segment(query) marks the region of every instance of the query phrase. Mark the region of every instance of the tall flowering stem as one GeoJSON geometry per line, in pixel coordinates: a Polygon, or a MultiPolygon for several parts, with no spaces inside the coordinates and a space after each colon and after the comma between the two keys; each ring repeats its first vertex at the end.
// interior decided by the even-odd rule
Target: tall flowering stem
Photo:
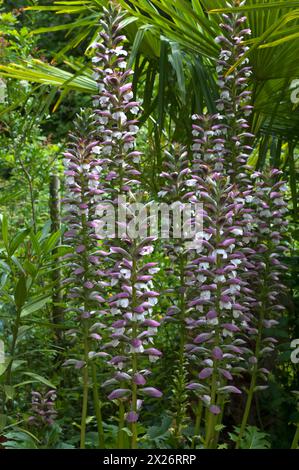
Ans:
{"type": "MultiPolygon", "coordinates": [[[[249,182],[247,169],[248,169],[247,163],[248,157],[252,151],[251,143],[254,136],[249,132],[250,126],[248,120],[252,112],[253,108],[250,103],[252,94],[248,87],[249,80],[252,73],[252,69],[248,64],[249,60],[245,57],[242,63],[242,58],[248,49],[244,44],[244,40],[250,36],[251,31],[246,25],[246,16],[235,12],[222,15],[224,21],[219,25],[222,30],[222,34],[215,39],[221,46],[220,56],[217,63],[218,83],[220,90],[220,97],[216,104],[219,112],[218,119],[222,124],[222,135],[225,140],[222,153],[224,158],[223,163],[223,169],[231,178],[231,182],[237,182],[241,190],[246,188],[249,182]],[[235,67],[236,62],[241,61],[241,65],[235,67]]],[[[232,7],[239,7],[241,2],[238,0],[230,0],[226,3],[232,7]]]]}
{"type": "MultiPolygon", "coordinates": [[[[243,42],[251,36],[251,31],[246,25],[247,18],[241,13],[234,12],[221,15],[223,20],[220,24],[222,34],[215,39],[222,46],[217,64],[218,83],[220,90],[220,97],[216,104],[219,112],[217,119],[220,126],[220,136],[223,141],[222,158],[220,166],[222,166],[221,172],[229,176],[232,183],[236,184],[244,205],[244,219],[246,219],[240,251],[246,256],[240,268],[244,271],[240,274],[243,281],[248,281],[248,272],[251,268],[252,264],[251,256],[254,252],[255,248],[252,243],[254,217],[251,205],[254,189],[250,176],[252,169],[248,164],[248,159],[253,149],[252,144],[254,135],[250,133],[250,125],[249,120],[253,110],[251,103],[252,93],[249,88],[249,81],[252,74],[252,69],[249,65],[249,58],[243,58],[248,49],[243,42]],[[236,62],[240,63],[237,67],[236,62]]],[[[239,0],[228,0],[228,6],[235,7],[245,5],[239,0]]],[[[254,292],[251,292],[251,297],[254,298],[254,292]]]]}
{"type": "MultiPolygon", "coordinates": [[[[251,102],[251,91],[247,88],[252,71],[248,64],[248,58],[241,60],[248,49],[244,44],[244,40],[252,33],[246,26],[246,17],[239,13],[232,13],[222,14],[224,20],[220,25],[223,33],[215,39],[221,46],[220,58],[217,64],[218,82],[221,91],[217,106],[220,120],[223,125],[222,134],[225,142],[223,152],[223,169],[238,186],[239,191],[243,195],[247,222],[244,228],[243,246],[239,250],[247,256],[242,265],[241,279],[251,286],[246,288],[249,295],[250,319],[248,326],[248,338],[250,349],[248,353],[249,371],[251,375],[251,381],[237,445],[239,447],[248,419],[251,407],[254,391],[264,387],[257,385],[257,379],[268,374],[267,370],[260,367],[260,361],[263,355],[272,351],[275,339],[266,337],[264,331],[268,325],[274,324],[276,320],[269,320],[269,314],[273,313],[274,303],[278,302],[278,309],[282,309],[276,298],[273,285],[278,282],[278,291],[284,290],[284,286],[280,283],[278,272],[271,272],[275,261],[277,270],[279,263],[276,255],[282,248],[276,249],[278,241],[284,230],[284,223],[282,218],[285,212],[285,204],[279,191],[271,190],[271,185],[281,185],[277,182],[278,170],[273,170],[270,174],[264,175],[255,173],[256,184],[252,183],[249,176],[248,157],[252,151],[252,140],[254,136],[249,132],[250,126],[248,121],[253,109],[251,102]],[[278,210],[281,223],[277,226],[272,225],[272,217],[278,210]],[[278,196],[278,208],[270,198],[270,194],[278,196]],[[242,65],[235,67],[236,62],[242,65]]],[[[229,6],[237,7],[245,4],[239,0],[229,0],[229,6]]]]}
{"type": "Polygon", "coordinates": [[[283,271],[287,269],[280,260],[286,249],[283,243],[287,222],[285,218],[287,211],[287,204],[284,198],[284,182],[279,180],[283,172],[273,169],[266,174],[255,172],[252,176],[255,180],[255,189],[253,205],[255,210],[255,220],[256,224],[254,242],[257,249],[251,260],[254,264],[254,277],[253,281],[256,300],[253,304],[255,324],[253,326],[251,338],[254,343],[253,349],[254,353],[249,359],[251,376],[251,380],[237,444],[238,449],[247,424],[253,397],[255,391],[263,389],[267,387],[257,383],[259,379],[263,381],[267,379],[269,371],[263,367],[261,363],[265,356],[273,352],[277,340],[267,335],[267,329],[276,325],[280,315],[284,308],[280,301],[281,293],[287,289],[281,282],[283,271]]]}
{"type": "MultiPolygon", "coordinates": [[[[170,152],[165,152],[164,163],[164,171],[160,174],[163,179],[163,184],[159,196],[163,202],[169,205],[174,211],[176,207],[180,210],[184,202],[188,203],[189,199],[193,193],[188,187],[188,183],[190,172],[188,154],[186,148],[178,144],[173,144],[170,152]]],[[[179,326],[180,336],[179,358],[183,358],[186,338],[186,327],[185,318],[187,306],[186,294],[187,290],[186,281],[186,271],[187,267],[188,253],[180,238],[175,238],[176,234],[175,232],[178,227],[170,226],[169,240],[165,241],[164,248],[172,263],[171,273],[177,278],[177,284],[179,297],[176,305],[170,307],[167,311],[165,319],[167,321],[178,322],[179,326]]],[[[171,291],[171,293],[175,292],[176,286],[171,291]]]]}
{"type": "MultiPolygon", "coordinates": [[[[188,394],[189,390],[186,390],[187,376],[187,369],[188,363],[185,349],[187,333],[186,322],[186,318],[188,307],[187,294],[188,296],[188,281],[189,279],[187,271],[188,259],[188,251],[185,245],[180,238],[175,238],[177,228],[173,224],[170,227],[170,236],[169,240],[165,240],[163,245],[164,251],[170,259],[171,267],[168,271],[170,278],[170,285],[166,292],[171,296],[174,296],[175,302],[167,310],[165,318],[165,322],[171,322],[176,324],[178,341],[179,347],[177,353],[177,366],[174,371],[172,405],[174,420],[174,435],[177,445],[181,446],[184,438],[183,430],[187,422],[188,394]]],[[[161,189],[158,195],[161,201],[171,207],[173,212],[184,210],[184,203],[188,203],[190,198],[195,193],[188,186],[191,172],[189,155],[186,148],[179,144],[172,144],[170,150],[165,152],[163,167],[164,171],[160,174],[162,181],[161,189]]],[[[179,227],[181,234],[185,227],[179,227]]]]}
{"type": "Polygon", "coordinates": [[[106,353],[92,351],[92,345],[97,349],[101,337],[97,330],[102,327],[101,323],[96,322],[102,315],[99,309],[104,300],[100,293],[102,286],[97,281],[95,271],[97,258],[94,254],[97,249],[97,236],[94,229],[95,207],[103,191],[99,188],[99,176],[102,162],[95,157],[94,149],[98,142],[94,140],[94,117],[88,112],[82,112],[77,118],[74,125],[74,132],[70,136],[70,146],[65,154],[66,196],[64,200],[64,208],[66,215],[64,219],[68,225],[68,229],[64,236],[66,240],[73,248],[73,252],[69,257],[71,276],[66,281],[68,288],[68,297],[75,305],[67,309],[76,315],[77,328],[67,332],[73,336],[77,336],[83,344],[83,356],[80,360],[74,359],[67,360],[64,365],[73,365],[78,369],[82,369],[83,395],[81,425],[80,447],[85,448],[86,424],[90,378],[89,373],[89,365],[92,369],[94,403],[97,420],[99,439],[99,444],[102,448],[104,444],[104,437],[101,413],[97,388],[95,368],[93,361],[96,357],[106,355],[106,353]]]}
{"type": "Polygon", "coordinates": [[[189,264],[194,273],[195,279],[192,298],[189,302],[190,315],[188,321],[188,328],[194,333],[193,342],[188,345],[188,353],[196,368],[201,367],[196,373],[198,379],[189,383],[188,388],[194,391],[206,407],[206,426],[205,447],[212,448],[217,445],[215,427],[222,415],[225,402],[230,393],[242,393],[232,382],[243,368],[238,365],[242,359],[244,341],[241,336],[246,334],[249,319],[246,304],[247,293],[246,284],[240,277],[240,268],[246,255],[241,250],[245,223],[243,196],[236,185],[231,183],[229,176],[223,174],[223,153],[224,141],[221,137],[222,125],[215,116],[194,116],[193,132],[194,136],[192,174],[196,199],[203,203],[203,224],[202,243],[189,264]]]}
{"type": "Polygon", "coordinates": [[[154,306],[157,302],[158,294],[153,288],[152,278],[157,269],[156,264],[143,260],[153,252],[153,238],[147,236],[147,228],[145,224],[143,234],[136,233],[134,222],[134,212],[138,211],[138,202],[143,199],[140,187],[140,153],[135,148],[136,135],[138,128],[136,116],[139,112],[139,103],[133,100],[132,85],[130,78],[132,71],[127,68],[126,59],[127,53],[123,46],[126,37],[120,33],[123,14],[111,5],[104,12],[104,19],[100,21],[103,29],[98,40],[94,43],[95,53],[93,58],[94,68],[94,76],[98,84],[99,95],[94,98],[95,112],[98,124],[97,135],[99,142],[96,150],[105,161],[105,180],[104,185],[105,197],[122,216],[117,223],[117,238],[108,240],[106,244],[108,250],[104,255],[111,268],[100,274],[109,278],[112,295],[109,300],[109,311],[114,317],[110,330],[110,340],[104,347],[113,355],[109,363],[115,370],[115,375],[103,385],[114,388],[107,398],[118,401],[120,409],[120,447],[123,442],[124,417],[131,425],[132,433],[131,448],[137,448],[137,423],[144,396],[160,397],[163,393],[152,387],[145,387],[150,371],[143,366],[147,357],[150,362],[157,360],[162,353],[152,346],[153,338],[160,324],[151,317],[154,306]]]}

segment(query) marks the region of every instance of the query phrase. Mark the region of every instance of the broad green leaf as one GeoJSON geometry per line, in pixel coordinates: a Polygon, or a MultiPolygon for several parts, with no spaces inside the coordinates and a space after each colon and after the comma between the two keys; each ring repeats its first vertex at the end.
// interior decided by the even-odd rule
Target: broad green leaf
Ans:
{"type": "Polygon", "coordinates": [[[16,428],[19,430],[17,431],[11,431],[4,434],[5,439],[6,437],[5,448],[10,449],[36,449],[37,447],[36,442],[40,442],[33,434],[28,431],[21,428],[16,428]]]}
{"type": "Polygon", "coordinates": [[[48,220],[44,225],[42,229],[40,239],[41,241],[47,238],[51,231],[51,220],[48,220]]]}
{"type": "Polygon", "coordinates": [[[45,33],[58,31],[71,29],[80,27],[89,26],[98,26],[98,19],[93,16],[80,21],[78,21],[71,23],[60,25],[53,26],[49,27],[45,27],[39,28],[30,32],[31,35],[45,33]]]}
{"type": "Polygon", "coordinates": [[[44,384],[45,385],[46,385],[52,389],[56,389],[56,386],[48,380],[42,376],[38,374],[31,372],[23,372],[23,375],[30,377],[36,381],[44,384]]]}
{"type": "Polygon", "coordinates": [[[43,246],[43,251],[45,254],[51,252],[57,244],[57,243],[59,240],[61,235],[61,231],[59,230],[51,235],[45,242],[43,246]]]}
{"type": "Polygon", "coordinates": [[[129,57],[128,66],[131,68],[135,60],[141,44],[145,34],[146,28],[147,27],[143,27],[138,30],[133,43],[131,50],[130,59],[129,57]]]}
{"type": "Polygon", "coordinates": [[[41,254],[42,248],[39,242],[39,238],[38,238],[37,234],[35,234],[32,230],[30,233],[30,241],[34,250],[35,254],[39,256],[41,254]]]}
{"type": "Polygon", "coordinates": [[[185,103],[186,97],[186,89],[185,78],[183,60],[183,56],[182,52],[178,43],[171,42],[170,44],[171,50],[170,61],[175,71],[177,77],[178,85],[180,89],[183,98],[183,102],[185,103]]]}
{"type": "Polygon", "coordinates": [[[164,120],[165,113],[164,106],[165,88],[166,84],[167,64],[167,56],[169,44],[168,41],[161,37],[161,43],[159,70],[159,84],[158,99],[159,103],[158,108],[158,121],[160,128],[160,132],[162,131],[164,120]]]}
{"type": "Polygon", "coordinates": [[[289,35],[287,35],[281,38],[274,41],[271,41],[265,44],[261,44],[259,47],[260,49],[273,47],[276,46],[280,45],[286,42],[297,39],[299,36],[299,32],[289,35]]]}
{"type": "Polygon", "coordinates": [[[67,6],[60,6],[56,5],[58,6],[38,6],[26,7],[25,10],[40,11],[54,11],[58,14],[66,14],[77,13],[81,13],[85,11],[88,11],[86,7],[78,5],[79,6],[74,5],[67,8],[65,7],[67,6]]]}
{"type": "Polygon", "coordinates": [[[25,276],[21,276],[18,281],[16,286],[14,296],[15,302],[17,309],[22,309],[20,308],[24,305],[27,295],[27,291],[26,280],[25,276]]]}
{"type": "Polygon", "coordinates": [[[20,246],[26,237],[29,231],[28,229],[24,229],[15,235],[15,236],[11,241],[9,245],[9,255],[11,256],[15,253],[16,249],[20,246]]]}
{"type": "Polygon", "coordinates": [[[21,312],[21,316],[22,318],[27,316],[37,311],[42,309],[45,305],[51,301],[51,297],[48,295],[43,295],[45,296],[40,296],[34,299],[29,300],[24,306],[21,312]]]}
{"type": "Polygon", "coordinates": [[[12,78],[50,85],[52,86],[64,88],[66,85],[68,89],[75,90],[90,94],[97,94],[97,87],[96,83],[93,79],[86,76],[82,76],[76,77],[72,74],[56,67],[44,63],[38,60],[33,59],[30,61],[24,61],[20,64],[0,65],[0,76],[8,76],[12,78]]]}

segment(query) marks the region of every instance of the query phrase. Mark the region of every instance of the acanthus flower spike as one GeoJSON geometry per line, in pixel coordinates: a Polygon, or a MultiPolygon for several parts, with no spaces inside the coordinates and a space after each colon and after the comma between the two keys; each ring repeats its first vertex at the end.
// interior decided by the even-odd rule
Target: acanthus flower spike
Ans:
{"type": "MultiPolygon", "coordinates": [[[[122,214],[122,220],[117,219],[115,238],[108,238],[105,242],[108,252],[106,259],[107,267],[102,275],[109,280],[112,293],[109,300],[109,313],[114,317],[110,329],[110,340],[103,347],[113,355],[110,363],[116,370],[114,377],[107,385],[120,384],[121,390],[126,382],[129,392],[119,396],[112,391],[108,397],[113,400],[118,398],[120,409],[120,422],[127,418],[132,428],[132,448],[137,446],[137,421],[141,413],[139,395],[147,395],[158,398],[163,394],[159,391],[149,394],[146,390],[156,390],[144,386],[148,379],[143,366],[146,361],[155,362],[162,353],[153,347],[153,338],[160,323],[153,323],[152,329],[148,328],[147,322],[152,320],[153,308],[157,304],[159,293],[154,290],[153,274],[156,264],[148,262],[147,257],[154,251],[154,237],[147,237],[147,226],[145,221],[144,232],[145,236],[133,233],[128,227],[134,223],[134,210],[131,206],[143,200],[140,182],[140,166],[141,154],[135,147],[136,136],[138,129],[139,102],[134,100],[130,78],[132,74],[126,63],[127,52],[122,45],[126,39],[121,33],[121,22],[124,14],[111,4],[108,8],[104,8],[104,16],[101,23],[103,30],[94,44],[94,76],[98,84],[99,94],[94,97],[94,105],[97,118],[97,136],[99,143],[96,148],[97,153],[105,160],[105,173],[104,182],[105,200],[110,202],[117,211],[122,214]],[[119,374],[119,371],[125,372],[127,378],[119,374]]],[[[119,437],[122,439],[122,430],[119,437]]]]}
{"type": "Polygon", "coordinates": [[[255,215],[255,228],[253,241],[256,248],[250,259],[253,264],[253,270],[248,274],[255,293],[255,298],[251,305],[253,312],[253,321],[250,338],[253,348],[248,360],[251,378],[244,412],[236,447],[239,448],[247,423],[254,393],[258,390],[264,390],[267,386],[269,371],[263,367],[263,360],[270,354],[274,352],[277,340],[268,334],[268,330],[278,324],[281,315],[285,308],[281,300],[286,292],[286,287],[281,280],[286,267],[281,260],[286,253],[285,236],[286,228],[288,223],[285,217],[288,211],[284,193],[285,183],[279,179],[283,175],[279,169],[271,169],[264,173],[254,172],[251,177],[255,182],[254,199],[252,203],[255,215]]]}
{"type": "Polygon", "coordinates": [[[94,403],[97,416],[100,448],[104,445],[104,441],[101,415],[98,403],[98,396],[96,380],[95,360],[98,356],[101,336],[97,330],[102,329],[100,322],[96,328],[93,323],[101,318],[100,305],[104,302],[103,293],[103,287],[97,278],[95,271],[96,261],[97,239],[95,217],[95,208],[101,197],[103,192],[100,186],[100,177],[102,169],[102,161],[94,155],[93,150],[97,144],[95,137],[95,125],[94,116],[88,110],[80,113],[77,117],[74,124],[74,131],[70,136],[70,147],[64,155],[65,159],[66,195],[63,201],[65,215],[64,220],[69,228],[64,235],[65,240],[73,249],[72,253],[67,255],[70,271],[70,277],[68,281],[68,297],[72,304],[66,311],[75,313],[76,327],[70,331],[71,338],[81,339],[83,344],[83,356],[80,360],[74,359],[69,359],[63,364],[66,366],[73,365],[78,369],[82,369],[83,381],[83,394],[80,448],[85,448],[85,440],[86,420],[89,385],[89,366],[92,370],[94,403]]]}
{"type": "Polygon", "coordinates": [[[250,290],[241,275],[246,256],[243,250],[243,235],[246,222],[243,196],[236,184],[232,184],[230,176],[224,172],[224,152],[225,142],[217,133],[222,129],[217,116],[195,115],[193,127],[194,143],[193,142],[192,178],[196,181],[194,198],[202,203],[203,225],[201,248],[193,252],[189,268],[192,275],[190,279],[188,316],[186,322],[194,343],[187,343],[187,351],[194,369],[195,376],[188,388],[194,392],[208,409],[207,420],[206,447],[215,446],[216,435],[214,431],[219,403],[234,390],[230,384],[241,371],[243,347],[241,339],[242,335],[247,335],[251,322],[248,301],[250,290]]]}

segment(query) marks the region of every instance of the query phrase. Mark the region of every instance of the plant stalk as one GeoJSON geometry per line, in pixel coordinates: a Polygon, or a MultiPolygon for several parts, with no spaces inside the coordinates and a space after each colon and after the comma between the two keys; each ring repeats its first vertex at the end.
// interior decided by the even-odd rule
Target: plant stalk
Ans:
{"type": "Polygon", "coordinates": [[[88,355],[89,351],[88,342],[88,326],[85,322],[84,329],[84,358],[85,364],[83,368],[83,395],[82,406],[81,421],[80,444],[80,449],[85,449],[86,427],[87,412],[88,400],[89,385],[88,380],[89,382],[88,365],[88,355]]]}
{"type": "Polygon", "coordinates": [[[96,368],[95,364],[91,363],[91,367],[93,386],[93,400],[97,423],[98,436],[99,444],[99,448],[104,449],[105,447],[105,443],[103,425],[101,407],[97,383],[96,368]]]}
{"type": "Polygon", "coordinates": [[[297,423],[297,427],[294,437],[291,447],[291,449],[298,449],[299,445],[299,423],[297,423]]]}

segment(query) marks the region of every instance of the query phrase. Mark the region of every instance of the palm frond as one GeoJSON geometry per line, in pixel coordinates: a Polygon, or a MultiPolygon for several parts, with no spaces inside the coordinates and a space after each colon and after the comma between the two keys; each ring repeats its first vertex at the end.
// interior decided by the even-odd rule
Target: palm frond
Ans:
{"type": "Polygon", "coordinates": [[[14,78],[18,80],[22,80],[49,85],[60,88],[65,88],[91,94],[97,92],[96,82],[85,74],[83,75],[77,76],[60,68],[52,66],[36,59],[32,59],[29,61],[23,61],[19,63],[8,65],[0,65],[0,74],[7,77],[14,78]]]}

